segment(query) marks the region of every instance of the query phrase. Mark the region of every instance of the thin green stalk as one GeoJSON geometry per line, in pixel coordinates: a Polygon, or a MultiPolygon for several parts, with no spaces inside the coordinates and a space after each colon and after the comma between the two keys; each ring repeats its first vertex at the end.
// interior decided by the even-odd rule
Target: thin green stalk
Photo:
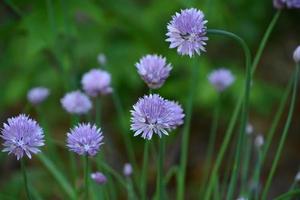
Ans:
{"type": "MultiPolygon", "coordinates": [[[[249,49],[247,45],[243,39],[236,35],[232,33],[226,31],[220,30],[208,30],[208,33],[213,34],[222,35],[230,38],[236,41],[242,48],[244,52],[246,69],[246,74],[245,89],[244,94],[242,100],[243,106],[241,118],[241,128],[240,133],[236,158],[237,158],[233,168],[233,172],[232,179],[233,184],[231,185],[235,186],[236,178],[238,173],[239,167],[240,150],[243,142],[243,136],[245,133],[246,126],[248,115],[248,108],[250,92],[251,78],[251,54],[249,49]]],[[[217,171],[219,168],[225,152],[227,148],[229,140],[232,134],[231,132],[228,137],[228,141],[226,141],[226,135],[220,151],[219,158],[217,158],[217,162],[212,172],[212,178],[209,182],[207,192],[205,196],[206,200],[210,199],[211,194],[212,190],[213,184],[216,181],[212,179],[216,177],[217,171]]]]}
{"type": "Polygon", "coordinates": [[[95,108],[96,106],[95,111],[95,122],[98,127],[102,126],[101,125],[101,101],[100,97],[96,97],[95,102],[95,108]]]}
{"type": "Polygon", "coordinates": [[[265,159],[268,151],[272,142],[275,132],[279,124],[279,122],[282,116],[289,96],[292,91],[294,80],[292,77],[289,81],[288,85],[287,85],[283,96],[280,102],[279,108],[278,109],[272,122],[272,124],[267,134],[267,136],[265,144],[263,147],[262,157],[262,161],[263,163],[265,159]]]}
{"type": "Polygon", "coordinates": [[[134,194],[133,185],[132,181],[130,177],[127,177],[127,188],[128,196],[128,200],[132,200],[136,199],[134,194]]]}
{"type": "Polygon", "coordinates": [[[262,161],[262,153],[261,149],[258,149],[258,157],[256,163],[256,168],[259,170],[256,170],[253,178],[253,181],[255,185],[255,192],[254,190],[255,197],[254,195],[255,199],[255,200],[259,200],[259,191],[260,177],[262,161]]]}
{"type": "Polygon", "coordinates": [[[201,188],[200,189],[200,198],[201,198],[204,192],[209,176],[209,169],[211,168],[212,162],[213,152],[214,154],[216,135],[218,126],[219,116],[221,108],[221,93],[218,93],[217,103],[216,104],[213,117],[213,121],[209,138],[207,155],[206,156],[205,167],[204,172],[204,176],[201,188]]]}
{"type": "Polygon", "coordinates": [[[165,199],[164,196],[164,179],[163,172],[164,154],[165,144],[165,140],[164,138],[160,138],[159,141],[159,155],[157,165],[157,186],[156,190],[157,190],[156,194],[158,195],[158,200],[162,200],[165,199]]]}
{"type": "Polygon", "coordinates": [[[268,176],[267,181],[263,190],[262,195],[262,200],[265,200],[267,197],[268,191],[272,181],[275,171],[277,167],[278,162],[281,155],[284,144],[286,140],[287,136],[291,123],[295,105],[297,92],[298,85],[298,81],[300,64],[298,62],[296,65],[296,70],[294,80],[293,90],[292,93],[292,97],[288,114],[287,118],[282,135],[280,139],[278,147],[276,152],[275,157],[272,164],[271,170],[268,176]]]}
{"type": "Polygon", "coordinates": [[[276,13],[274,15],[263,37],[261,41],[255,57],[254,58],[252,66],[252,75],[254,74],[255,70],[256,70],[263,52],[271,34],[281,14],[281,10],[279,8],[276,13]]]}
{"type": "Polygon", "coordinates": [[[177,181],[177,200],[182,200],[184,199],[185,189],[185,180],[187,161],[188,155],[189,133],[190,135],[190,126],[192,114],[192,110],[194,99],[195,94],[196,94],[198,82],[198,78],[200,69],[199,65],[198,65],[195,60],[195,63],[193,63],[192,70],[191,84],[189,88],[189,93],[187,102],[186,107],[186,114],[184,126],[182,133],[182,138],[181,149],[180,162],[177,181]]]}
{"type": "Polygon", "coordinates": [[[74,190],[71,186],[67,180],[60,171],[55,165],[52,161],[43,154],[37,154],[37,156],[39,159],[53,176],[57,181],[60,185],[61,187],[69,197],[71,199],[76,199],[76,194],[74,190]]]}
{"type": "Polygon", "coordinates": [[[98,163],[97,159],[96,161],[98,165],[99,164],[99,166],[100,166],[106,171],[110,174],[115,177],[115,178],[120,184],[121,185],[125,188],[127,187],[127,183],[123,180],[122,176],[116,171],[105,163],[103,161],[102,163],[98,163]]]}
{"type": "Polygon", "coordinates": [[[275,200],[286,200],[288,198],[295,197],[299,197],[300,193],[300,192],[299,188],[298,190],[293,190],[295,191],[288,192],[274,199],[275,200]]]}
{"type": "Polygon", "coordinates": [[[29,184],[27,179],[27,175],[26,171],[25,162],[24,158],[21,158],[20,162],[21,164],[21,168],[23,176],[24,183],[26,194],[28,200],[31,200],[32,199],[31,196],[29,188],[29,184]]]}
{"type": "Polygon", "coordinates": [[[149,142],[150,141],[146,140],[144,145],[143,162],[141,177],[141,182],[140,184],[141,188],[141,192],[142,200],[146,200],[147,198],[147,177],[149,157],[149,142]]]}
{"type": "Polygon", "coordinates": [[[244,152],[242,164],[243,164],[242,169],[241,187],[242,194],[246,193],[246,189],[248,181],[249,164],[250,162],[251,157],[252,143],[252,139],[250,135],[245,136],[247,137],[245,143],[246,144],[244,148],[245,148],[245,152],[244,152]]]}
{"type": "Polygon", "coordinates": [[[164,185],[167,185],[168,183],[174,175],[176,175],[178,171],[178,166],[172,166],[170,170],[167,172],[165,177],[164,178],[164,185]]]}
{"type": "Polygon", "coordinates": [[[84,160],[84,179],[85,187],[84,191],[85,195],[84,194],[85,199],[89,199],[89,160],[88,155],[83,156],[85,157],[84,160]]]}

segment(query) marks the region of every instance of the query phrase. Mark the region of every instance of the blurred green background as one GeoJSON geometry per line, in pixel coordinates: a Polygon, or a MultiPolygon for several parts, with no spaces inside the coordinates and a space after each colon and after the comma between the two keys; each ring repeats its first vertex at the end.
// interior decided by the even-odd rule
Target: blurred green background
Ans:
{"type": "MultiPolygon", "coordinates": [[[[173,66],[171,75],[159,92],[164,97],[176,100],[185,105],[190,78],[191,58],[178,56],[174,49],[169,49],[166,40],[166,26],[174,13],[184,8],[195,7],[204,11],[208,22],[208,28],[216,28],[228,30],[238,34],[246,40],[254,54],[264,32],[275,12],[271,0],[261,1],[231,0],[227,1],[215,0],[115,0],[111,1],[97,0],[2,0],[0,4],[0,116],[1,122],[24,111],[28,108],[26,96],[28,90],[35,86],[44,86],[50,88],[52,94],[40,108],[52,136],[58,140],[65,141],[65,134],[69,128],[70,116],[62,110],[59,100],[65,92],[81,88],[80,81],[82,74],[92,68],[98,67],[97,57],[100,52],[107,56],[107,70],[111,73],[115,90],[120,97],[128,120],[128,137],[131,137],[136,148],[136,156],[141,157],[143,143],[140,138],[132,138],[132,134],[129,130],[129,110],[139,97],[147,92],[147,88],[136,72],[134,64],[145,54],[156,53],[165,56],[173,66]],[[61,73],[61,68],[68,73],[61,73]]],[[[207,74],[212,70],[219,67],[229,67],[238,80],[224,95],[222,105],[222,119],[219,132],[218,142],[222,141],[222,135],[237,99],[242,89],[244,78],[243,54],[237,45],[230,40],[218,37],[210,37],[207,48],[207,53],[195,57],[199,62],[200,71],[196,102],[194,108],[187,179],[187,196],[192,199],[198,188],[202,175],[203,163],[213,111],[217,97],[216,93],[207,81],[207,74]]],[[[284,88],[288,81],[294,66],[291,56],[294,49],[300,42],[299,10],[288,10],[283,12],[266,48],[254,79],[251,96],[250,119],[256,133],[265,133],[268,129],[284,88]]],[[[287,189],[298,169],[299,161],[299,108],[299,99],[289,137],[274,181],[272,193],[279,194],[287,189]]],[[[121,169],[123,163],[127,161],[120,135],[121,130],[111,96],[107,96],[102,99],[102,114],[103,128],[114,149],[105,146],[109,163],[117,169],[121,169]]],[[[0,153],[0,193],[18,197],[22,193],[18,167],[14,157],[0,153]]],[[[170,136],[167,153],[166,168],[170,165],[178,162],[180,138],[180,130],[170,136]]],[[[37,160],[33,159],[31,168],[34,175],[33,181],[37,186],[39,179],[48,180],[54,191],[58,191],[50,176],[46,174],[37,160]]],[[[48,199],[60,199],[60,195],[47,190],[47,184],[40,184],[37,188],[48,199]]],[[[35,110],[31,108],[25,111],[33,117],[37,116],[35,110]]],[[[150,179],[153,188],[155,180],[150,179]]],[[[276,148],[276,142],[271,149],[276,148]]],[[[61,152],[67,152],[62,147],[61,152]]],[[[266,177],[262,174],[262,181],[266,177]]],[[[269,169],[267,164],[265,170],[269,169]]]]}

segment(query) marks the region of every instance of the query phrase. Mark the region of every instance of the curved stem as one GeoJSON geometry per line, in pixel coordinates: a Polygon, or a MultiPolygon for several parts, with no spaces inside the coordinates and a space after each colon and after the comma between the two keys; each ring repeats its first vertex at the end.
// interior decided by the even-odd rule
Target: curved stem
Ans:
{"type": "Polygon", "coordinates": [[[31,196],[28,182],[27,177],[26,169],[25,164],[24,158],[21,158],[21,168],[23,176],[24,182],[26,193],[27,199],[30,200],[32,199],[31,196]]]}
{"type": "Polygon", "coordinates": [[[298,82],[300,63],[297,63],[295,75],[291,101],[287,118],[282,135],[280,139],[279,143],[275,156],[274,160],[272,164],[271,170],[268,176],[267,181],[265,185],[264,189],[262,193],[262,200],[264,200],[267,198],[267,194],[277,166],[279,159],[281,155],[284,144],[286,140],[287,135],[290,127],[292,118],[294,111],[296,100],[297,90],[298,86],[298,82]]]}
{"type": "MultiPolygon", "coordinates": [[[[237,104],[242,104],[243,106],[242,114],[241,119],[241,128],[237,152],[242,145],[243,137],[245,132],[248,114],[248,108],[250,92],[251,76],[251,54],[249,49],[245,41],[241,38],[233,33],[221,30],[217,30],[213,29],[214,30],[208,30],[208,34],[213,34],[222,35],[230,38],[234,40],[242,47],[245,56],[246,74],[245,89],[243,95],[237,104]]],[[[216,176],[223,159],[224,154],[227,149],[229,142],[233,132],[233,128],[235,123],[235,121],[239,112],[239,106],[237,106],[233,117],[230,123],[230,126],[226,134],[219,153],[216,162],[212,171],[211,178],[208,184],[208,188],[205,197],[206,200],[209,200],[211,195],[212,190],[215,183],[216,176]]],[[[236,179],[235,177],[238,172],[239,166],[238,160],[234,166],[233,171],[233,175],[232,180],[236,179]]],[[[237,153],[236,158],[240,157],[240,153],[237,153]]]]}
{"type": "Polygon", "coordinates": [[[299,189],[297,190],[293,190],[295,191],[288,192],[274,199],[277,200],[286,200],[288,198],[295,197],[297,197],[295,196],[300,194],[300,190],[299,189]]]}

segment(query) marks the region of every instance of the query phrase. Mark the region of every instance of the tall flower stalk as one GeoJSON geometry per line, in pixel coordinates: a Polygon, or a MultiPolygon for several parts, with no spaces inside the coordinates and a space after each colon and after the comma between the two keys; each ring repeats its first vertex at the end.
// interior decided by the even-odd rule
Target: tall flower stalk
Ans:
{"type": "Polygon", "coordinates": [[[300,67],[299,61],[294,60],[296,61],[295,77],[293,78],[294,80],[292,93],[292,97],[289,109],[287,118],[279,143],[278,148],[277,148],[273,162],[271,166],[271,170],[270,171],[264,188],[262,194],[262,198],[263,200],[267,198],[268,191],[276,169],[278,164],[279,159],[281,155],[284,144],[286,140],[287,136],[291,123],[292,118],[294,111],[296,101],[296,97],[297,93],[300,67]]]}
{"type": "Polygon", "coordinates": [[[21,168],[23,177],[24,183],[26,194],[28,200],[32,200],[30,191],[29,186],[29,185],[27,177],[26,169],[25,164],[25,160],[22,158],[20,162],[21,162],[21,168]]]}
{"type": "MultiPolygon", "coordinates": [[[[226,31],[220,30],[208,30],[208,33],[213,34],[222,35],[230,38],[235,40],[242,48],[244,52],[246,69],[246,76],[245,87],[244,92],[242,97],[237,104],[242,103],[243,107],[241,114],[241,130],[239,135],[237,151],[240,151],[241,146],[245,132],[247,122],[248,114],[248,106],[250,93],[251,75],[251,56],[250,51],[246,43],[238,36],[232,33],[226,31]]],[[[217,172],[221,164],[224,155],[229,143],[229,141],[233,132],[231,129],[228,129],[228,132],[226,132],[224,140],[219,153],[215,164],[213,168],[205,197],[206,200],[210,199],[211,193],[217,178],[217,172]]],[[[237,161],[233,169],[232,176],[231,180],[235,181],[238,173],[239,168],[239,164],[237,161]]],[[[234,124],[239,112],[237,111],[240,110],[236,108],[232,122],[229,127],[233,128],[234,124]]],[[[240,158],[240,154],[238,152],[236,158],[240,158]]]]}

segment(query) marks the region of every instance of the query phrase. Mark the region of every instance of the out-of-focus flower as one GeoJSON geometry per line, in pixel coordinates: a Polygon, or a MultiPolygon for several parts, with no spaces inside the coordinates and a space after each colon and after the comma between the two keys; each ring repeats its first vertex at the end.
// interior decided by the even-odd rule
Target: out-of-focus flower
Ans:
{"type": "Polygon", "coordinates": [[[166,35],[169,37],[165,40],[170,42],[170,48],[177,48],[177,52],[181,55],[188,55],[191,57],[196,53],[200,56],[201,51],[205,52],[205,46],[208,39],[206,35],[207,31],[207,27],[206,26],[207,20],[205,20],[203,12],[194,8],[189,9],[181,10],[181,13],[177,13],[173,16],[171,21],[167,27],[168,31],[166,35]]]}
{"type": "Polygon", "coordinates": [[[67,133],[67,146],[69,150],[74,152],[80,155],[84,155],[95,156],[99,150],[100,147],[103,143],[103,136],[100,128],[99,130],[95,125],[88,124],[84,124],[84,123],[76,126],[67,133]]]}
{"type": "Polygon", "coordinates": [[[286,7],[287,8],[291,9],[296,8],[300,8],[300,0],[273,0],[273,4],[275,8],[280,9],[282,9],[286,7]]]}
{"type": "Polygon", "coordinates": [[[295,50],[293,54],[293,58],[296,63],[300,63],[300,46],[298,46],[295,50]]]}
{"type": "Polygon", "coordinates": [[[300,182],[300,171],[296,174],[295,179],[295,181],[298,182],[300,182]]]}
{"type": "Polygon", "coordinates": [[[279,9],[283,9],[285,6],[286,0],[273,0],[273,4],[275,8],[279,9]]]}
{"type": "Polygon", "coordinates": [[[44,87],[36,87],[31,89],[30,89],[27,94],[27,98],[30,103],[34,105],[40,104],[41,103],[48,97],[50,92],[49,93],[49,89],[44,87]]]}
{"type": "Polygon", "coordinates": [[[286,0],[286,4],[288,8],[300,8],[300,0],[286,0]]]}
{"type": "Polygon", "coordinates": [[[112,92],[112,89],[110,85],[111,83],[111,75],[106,71],[98,69],[93,69],[83,75],[81,82],[84,90],[88,95],[94,97],[100,94],[104,95],[112,92]]]}
{"type": "Polygon", "coordinates": [[[241,197],[237,198],[237,200],[247,200],[249,199],[244,197],[241,197]]]}
{"type": "Polygon", "coordinates": [[[263,146],[264,142],[264,138],[262,134],[258,134],[260,135],[257,135],[254,141],[254,143],[257,148],[261,148],[263,146]]]}
{"type": "Polygon", "coordinates": [[[224,68],[220,68],[220,69],[215,70],[208,75],[208,79],[209,81],[214,87],[218,92],[222,92],[223,91],[231,85],[232,85],[235,80],[234,76],[233,75],[230,70],[224,68]]]}
{"type": "Polygon", "coordinates": [[[125,163],[123,168],[123,172],[124,176],[129,177],[132,175],[133,171],[132,165],[129,163],[125,163]]]}
{"type": "Polygon", "coordinates": [[[24,153],[31,159],[31,153],[35,154],[40,152],[39,147],[44,146],[44,134],[42,129],[37,122],[27,116],[23,114],[18,115],[20,116],[9,118],[7,123],[4,123],[4,127],[1,131],[1,137],[4,141],[3,145],[5,148],[1,151],[8,152],[8,155],[12,153],[16,156],[18,160],[23,157],[24,153]]]}
{"type": "Polygon", "coordinates": [[[61,103],[64,109],[68,112],[72,114],[77,114],[79,115],[87,113],[92,107],[92,104],[88,96],[83,93],[79,91],[68,92],[61,100],[61,103]]]}
{"type": "Polygon", "coordinates": [[[183,110],[179,104],[175,102],[166,100],[156,94],[151,94],[140,98],[138,102],[133,106],[133,110],[131,110],[131,130],[135,132],[134,136],[141,135],[142,138],[150,140],[153,134],[154,133],[162,137],[162,135],[168,135],[168,131],[170,131],[183,123],[184,113],[183,115],[183,110]]]}
{"type": "Polygon", "coordinates": [[[97,58],[98,63],[102,66],[106,64],[107,60],[105,54],[101,53],[100,53],[97,58]]]}
{"type": "Polygon", "coordinates": [[[107,182],[107,178],[106,177],[103,173],[99,172],[94,172],[96,173],[91,173],[91,177],[96,183],[101,185],[106,183],[107,182]]]}
{"type": "Polygon", "coordinates": [[[246,134],[251,135],[252,134],[254,130],[252,124],[248,123],[246,127],[246,134]]]}
{"type": "Polygon", "coordinates": [[[166,63],[166,58],[156,55],[147,55],[143,57],[142,57],[138,63],[136,65],[138,72],[142,79],[145,81],[149,88],[154,89],[160,88],[162,86],[169,75],[172,68],[171,65],[166,63]]]}

